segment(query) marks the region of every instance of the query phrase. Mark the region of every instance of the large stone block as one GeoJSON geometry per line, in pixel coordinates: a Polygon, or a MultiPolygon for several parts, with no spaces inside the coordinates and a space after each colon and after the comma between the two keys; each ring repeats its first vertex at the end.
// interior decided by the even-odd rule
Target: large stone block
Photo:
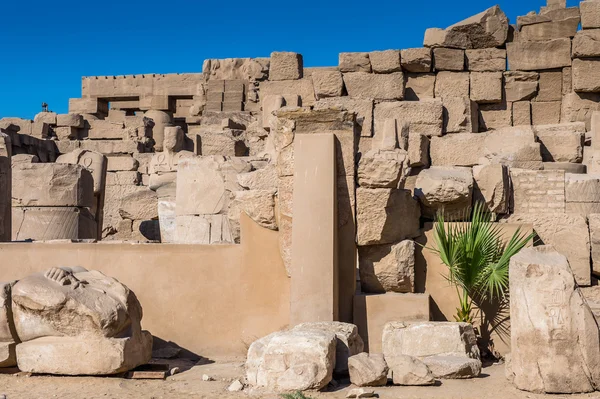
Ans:
{"type": "Polygon", "coordinates": [[[470,80],[468,72],[454,72],[442,71],[437,74],[435,84],[435,98],[456,97],[469,97],[470,89],[470,80]]]}
{"type": "Polygon", "coordinates": [[[584,30],[589,29],[600,28],[600,5],[597,1],[591,0],[580,2],[581,21],[581,25],[584,30]]]}
{"type": "Polygon", "coordinates": [[[560,101],[555,101],[543,102],[535,101],[531,103],[532,124],[537,125],[558,124],[560,121],[560,114],[562,105],[560,101]]]}
{"type": "Polygon", "coordinates": [[[417,133],[409,134],[408,145],[408,150],[409,166],[414,167],[429,166],[429,153],[430,139],[426,136],[417,133]]]}
{"type": "Polygon", "coordinates": [[[469,133],[473,132],[475,133],[479,131],[479,119],[478,104],[467,97],[444,97],[442,100],[444,112],[444,133],[454,133],[465,132],[469,133]]]}
{"type": "Polygon", "coordinates": [[[600,59],[574,59],[572,68],[573,86],[573,90],[576,92],[591,92],[596,93],[600,92],[600,59]]]}
{"type": "MultiPolygon", "coordinates": [[[[534,225],[534,231],[542,242],[547,245],[552,245],[558,252],[567,257],[572,272],[578,285],[583,286],[591,286],[590,241],[586,216],[575,213],[536,213],[534,214],[517,214],[511,215],[508,219],[508,223],[525,223],[534,225]]],[[[548,212],[544,208],[541,212],[548,212]]]]}
{"type": "Polygon", "coordinates": [[[600,202],[600,176],[598,175],[579,174],[565,173],[565,198],[567,202],[579,202],[583,203],[590,202],[600,202]]]}
{"type": "Polygon", "coordinates": [[[449,221],[460,219],[465,216],[466,210],[471,206],[473,187],[473,178],[471,168],[459,167],[438,167],[434,166],[419,173],[415,185],[415,196],[420,200],[423,216],[430,218],[434,218],[437,212],[443,210],[445,219],[449,221]]]}
{"type": "Polygon", "coordinates": [[[59,206],[92,207],[94,203],[94,183],[92,175],[86,168],[80,165],[45,163],[16,164],[12,171],[12,197],[13,206],[59,206]]]}
{"type": "Polygon", "coordinates": [[[246,379],[251,386],[267,388],[276,391],[291,391],[313,389],[321,389],[331,381],[334,367],[336,352],[336,335],[332,332],[292,330],[284,332],[277,332],[255,341],[250,345],[246,362],[246,379]]]}
{"type": "MultiPolygon", "coordinates": [[[[233,234],[229,220],[226,215],[218,214],[209,214],[207,215],[177,215],[175,218],[175,229],[174,242],[180,244],[212,245],[215,244],[230,244],[234,243],[234,239],[233,234]]],[[[159,213],[161,208],[159,205],[159,213]]]]}
{"type": "Polygon", "coordinates": [[[519,41],[544,41],[553,39],[568,38],[572,38],[577,32],[580,21],[580,17],[578,13],[574,15],[568,14],[562,18],[554,18],[550,21],[533,24],[529,24],[522,27],[519,33],[519,41]]]}
{"type": "Polygon", "coordinates": [[[418,235],[420,210],[417,202],[413,199],[410,191],[394,189],[378,189],[358,188],[356,192],[357,222],[357,245],[370,245],[394,243],[418,235]],[[393,220],[402,220],[402,223],[391,222],[393,220]]]}
{"type": "Polygon", "coordinates": [[[432,68],[432,56],[430,48],[414,48],[410,49],[406,49],[401,51],[401,64],[403,69],[409,72],[416,73],[426,73],[431,72],[432,68]]]}
{"type": "Polygon", "coordinates": [[[556,101],[562,101],[562,95],[563,71],[548,71],[546,72],[540,72],[539,83],[539,90],[537,95],[535,101],[545,102],[556,101]]]}
{"type": "Polygon", "coordinates": [[[407,73],[405,76],[406,83],[405,84],[405,101],[416,101],[434,98],[434,91],[436,78],[436,74],[430,73],[407,73]]]}
{"type": "Polygon", "coordinates": [[[177,182],[177,192],[176,196],[177,200],[177,215],[201,215],[206,214],[210,215],[220,213],[223,209],[225,205],[225,182],[222,175],[218,170],[218,166],[214,160],[210,158],[190,158],[182,160],[178,163],[177,182]]]}
{"type": "Polygon", "coordinates": [[[458,133],[446,135],[441,137],[431,137],[430,153],[432,165],[437,166],[473,166],[478,164],[483,153],[484,143],[486,136],[484,133],[458,133]]]}
{"type": "Polygon", "coordinates": [[[466,50],[467,68],[469,71],[484,72],[502,72],[506,70],[506,50],[495,48],[487,48],[483,49],[476,49],[466,50]]]}
{"type": "Polygon", "coordinates": [[[388,371],[388,367],[382,354],[378,354],[362,352],[349,358],[348,361],[349,374],[351,383],[357,386],[383,386],[387,384],[388,371]]]}
{"type": "Polygon", "coordinates": [[[429,47],[449,47],[467,49],[474,49],[500,47],[505,43],[508,37],[509,26],[508,19],[499,6],[494,6],[480,13],[470,17],[449,27],[444,30],[436,28],[428,29],[425,33],[424,46],[429,47]]]}
{"type": "Polygon", "coordinates": [[[597,324],[573,277],[572,271],[567,258],[548,246],[525,248],[511,259],[509,277],[511,289],[511,306],[510,310],[512,354],[507,369],[507,376],[519,389],[536,392],[569,394],[594,391],[600,379],[600,347],[598,343],[600,339],[597,324]]]}
{"type": "Polygon", "coordinates": [[[501,72],[472,72],[470,75],[470,99],[478,103],[500,103],[503,97],[502,90],[503,76],[501,72]]]}
{"type": "Polygon", "coordinates": [[[357,123],[361,128],[361,137],[373,137],[373,99],[356,99],[345,96],[341,97],[321,99],[314,105],[314,110],[320,110],[335,107],[340,107],[356,114],[357,123]]]}
{"type": "Polygon", "coordinates": [[[590,235],[591,252],[592,264],[592,271],[597,277],[600,273],[600,214],[596,213],[588,214],[588,219],[590,235]]]}
{"type": "Polygon", "coordinates": [[[314,70],[311,76],[313,81],[315,94],[318,99],[329,97],[338,97],[342,96],[344,84],[341,72],[333,70],[314,70]]]}
{"type": "Polygon", "coordinates": [[[408,172],[408,155],[406,151],[398,149],[392,150],[372,150],[363,155],[359,161],[357,173],[359,186],[371,188],[399,188],[403,183],[408,172]]]}
{"type": "Polygon", "coordinates": [[[528,101],[518,101],[512,103],[513,126],[531,125],[532,120],[531,115],[531,103],[528,101]]]}
{"type": "Polygon", "coordinates": [[[574,92],[566,94],[563,98],[561,108],[561,123],[576,122],[585,122],[586,128],[589,132],[591,129],[591,116],[594,111],[600,110],[600,94],[596,93],[577,93],[574,92]]]}
{"type": "Polygon", "coordinates": [[[512,126],[512,114],[510,105],[503,101],[504,102],[493,104],[479,104],[479,127],[480,131],[494,130],[512,126]]]}
{"type": "Polygon", "coordinates": [[[433,53],[434,63],[434,67],[436,71],[463,71],[465,68],[465,54],[464,50],[451,48],[434,48],[433,53]]]}
{"type": "Polygon", "coordinates": [[[362,72],[354,72],[352,73],[344,73],[343,76],[344,83],[349,96],[355,98],[382,100],[402,100],[404,97],[404,77],[401,71],[388,74],[373,74],[362,72]]]}
{"type": "Polygon", "coordinates": [[[583,159],[583,150],[585,135],[585,126],[582,124],[565,124],[563,125],[540,125],[533,127],[536,135],[541,144],[541,152],[543,161],[548,162],[563,162],[580,163],[583,159]]]}
{"type": "Polygon", "coordinates": [[[407,293],[414,292],[414,283],[415,245],[414,241],[409,240],[405,240],[398,243],[390,245],[367,246],[359,247],[359,268],[362,293],[377,293],[394,292],[407,293]]]}
{"type": "Polygon", "coordinates": [[[404,123],[409,123],[409,131],[412,133],[419,133],[428,136],[439,136],[442,134],[443,120],[443,108],[441,100],[430,100],[414,102],[410,101],[400,102],[384,102],[380,103],[375,106],[374,115],[375,137],[383,128],[385,119],[395,119],[404,123]]]}
{"type": "Polygon", "coordinates": [[[369,53],[369,58],[373,72],[376,73],[385,73],[400,72],[402,71],[400,59],[400,50],[386,50],[384,51],[374,51],[369,53]]]}
{"type": "Polygon", "coordinates": [[[509,213],[510,193],[510,179],[508,167],[504,165],[495,165],[478,165],[473,167],[473,175],[475,184],[474,191],[474,199],[485,203],[488,210],[497,215],[509,213]]]}
{"type": "Polygon", "coordinates": [[[530,170],[511,168],[511,175],[514,195],[513,202],[513,206],[515,214],[548,212],[550,213],[557,212],[561,213],[565,211],[565,184],[564,171],[560,170],[530,170]]]}
{"type": "Polygon", "coordinates": [[[561,38],[552,40],[535,42],[529,41],[507,43],[507,53],[510,70],[519,70],[526,71],[543,70],[567,67],[571,66],[571,40],[568,38],[561,38]]]}
{"type": "Polygon", "coordinates": [[[596,57],[600,56],[600,29],[593,29],[591,30],[583,30],[578,32],[573,40],[572,56],[577,58],[596,57]]]}
{"type": "Polygon", "coordinates": [[[57,114],[57,126],[61,126],[79,128],[83,128],[85,125],[84,120],[82,115],[78,114],[68,113],[70,114],[57,114]]]}
{"type": "Polygon", "coordinates": [[[312,106],[315,102],[315,96],[313,83],[311,78],[307,77],[299,80],[277,81],[264,81],[260,83],[260,93],[261,99],[268,95],[279,95],[283,96],[288,104],[296,102],[291,100],[296,99],[300,96],[300,101],[299,106],[312,106]]]}
{"type": "Polygon", "coordinates": [[[91,120],[87,122],[90,124],[90,128],[88,131],[88,138],[94,140],[123,140],[129,138],[127,132],[124,128],[124,122],[116,122],[108,120],[91,120]]]}
{"type": "Polygon", "coordinates": [[[303,59],[301,54],[290,52],[273,52],[270,57],[269,76],[269,80],[275,81],[286,80],[296,80],[303,77],[303,59]]]}
{"type": "Polygon", "coordinates": [[[536,142],[534,131],[528,126],[503,128],[487,133],[484,142],[483,152],[481,164],[493,163],[500,163],[514,168],[535,169],[542,169],[542,159],[540,151],[540,144],[536,142]]]}
{"type": "Polygon", "coordinates": [[[339,53],[339,70],[342,72],[365,72],[370,73],[372,70],[370,61],[369,57],[369,53],[359,52],[353,53],[339,53]]]}
{"type": "Polygon", "coordinates": [[[390,363],[388,364],[394,385],[413,386],[421,386],[432,385],[435,383],[435,379],[429,367],[422,361],[414,357],[406,355],[399,355],[389,358],[390,363]]]}
{"type": "Polygon", "coordinates": [[[534,72],[510,71],[504,73],[505,91],[506,101],[512,102],[532,99],[536,95],[538,88],[539,73],[534,72]]]}
{"type": "Polygon", "coordinates": [[[34,240],[38,241],[64,239],[72,240],[85,239],[94,239],[98,238],[97,225],[93,215],[87,208],[67,207],[54,207],[47,206],[43,207],[12,207],[12,241],[34,240]]]}

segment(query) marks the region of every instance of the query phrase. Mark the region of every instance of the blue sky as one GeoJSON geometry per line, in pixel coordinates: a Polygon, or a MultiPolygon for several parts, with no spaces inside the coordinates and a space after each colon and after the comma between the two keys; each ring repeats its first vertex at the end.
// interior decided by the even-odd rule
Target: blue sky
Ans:
{"type": "MultiPolygon", "coordinates": [[[[520,16],[545,4],[544,0],[505,0],[499,3],[493,0],[429,0],[425,1],[387,0],[366,1],[362,0],[244,1],[239,0],[219,1],[191,0],[77,1],[4,0],[0,4],[0,55],[0,117],[13,116],[32,118],[40,110],[43,100],[57,113],[67,112],[69,98],[81,96],[81,76],[189,72],[201,72],[203,60],[209,58],[252,57],[268,56],[271,51],[294,51],[303,54],[305,66],[337,66],[338,52],[363,51],[420,47],[425,29],[429,27],[446,27],[498,3],[513,23],[520,16]]],[[[577,5],[578,1],[569,1],[569,6],[577,5]]]]}

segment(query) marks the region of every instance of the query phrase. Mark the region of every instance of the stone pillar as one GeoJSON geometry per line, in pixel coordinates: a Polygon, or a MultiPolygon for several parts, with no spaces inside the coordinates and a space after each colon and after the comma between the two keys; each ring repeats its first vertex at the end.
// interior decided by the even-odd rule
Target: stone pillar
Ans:
{"type": "Polygon", "coordinates": [[[336,163],[335,134],[297,134],[294,143],[293,223],[292,232],[292,246],[290,312],[290,326],[305,322],[334,321],[338,319],[338,267],[337,228],[336,163]]]}
{"type": "Polygon", "coordinates": [[[4,134],[0,133],[0,242],[5,241],[11,241],[11,222],[12,218],[11,213],[12,182],[11,165],[11,142],[9,136],[4,134]]]}

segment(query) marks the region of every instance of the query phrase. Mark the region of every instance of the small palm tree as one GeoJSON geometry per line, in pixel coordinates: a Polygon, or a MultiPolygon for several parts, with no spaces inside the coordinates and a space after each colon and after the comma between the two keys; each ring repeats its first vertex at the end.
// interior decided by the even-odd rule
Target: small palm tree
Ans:
{"type": "Polygon", "coordinates": [[[460,303],[455,319],[457,321],[472,323],[473,319],[472,310],[474,305],[481,309],[481,304],[486,301],[501,300],[507,295],[509,282],[508,275],[510,258],[521,250],[533,238],[534,234],[525,235],[519,227],[510,240],[506,243],[499,225],[492,222],[492,214],[486,210],[485,203],[477,202],[474,207],[470,223],[462,222],[448,224],[444,223],[444,211],[438,212],[434,230],[434,240],[436,247],[431,249],[439,255],[441,260],[448,268],[449,272],[447,278],[456,288],[460,303]]]}

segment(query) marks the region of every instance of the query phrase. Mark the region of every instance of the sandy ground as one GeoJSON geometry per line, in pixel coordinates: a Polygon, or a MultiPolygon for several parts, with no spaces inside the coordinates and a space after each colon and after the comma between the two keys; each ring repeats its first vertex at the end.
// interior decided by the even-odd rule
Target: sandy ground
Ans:
{"type": "MultiPolygon", "coordinates": [[[[217,363],[193,366],[184,362],[179,365],[185,371],[163,380],[131,380],[119,378],[38,376],[16,375],[0,375],[0,395],[4,394],[9,399],[76,399],[116,398],[123,399],[136,398],[159,399],[199,398],[222,399],[261,398],[276,399],[279,395],[253,391],[248,388],[241,392],[228,393],[227,388],[232,380],[243,377],[243,363],[217,363]],[[203,374],[211,375],[216,381],[202,381],[203,374]]],[[[600,394],[574,395],[539,395],[516,390],[504,379],[504,365],[494,365],[484,369],[481,377],[469,380],[452,380],[442,381],[438,386],[428,387],[404,387],[392,386],[373,388],[379,398],[402,399],[449,399],[458,398],[489,399],[564,398],[576,399],[583,398],[600,398],[600,394]]],[[[305,396],[316,399],[344,399],[350,387],[342,381],[338,387],[327,392],[307,392],[305,396]]]]}

